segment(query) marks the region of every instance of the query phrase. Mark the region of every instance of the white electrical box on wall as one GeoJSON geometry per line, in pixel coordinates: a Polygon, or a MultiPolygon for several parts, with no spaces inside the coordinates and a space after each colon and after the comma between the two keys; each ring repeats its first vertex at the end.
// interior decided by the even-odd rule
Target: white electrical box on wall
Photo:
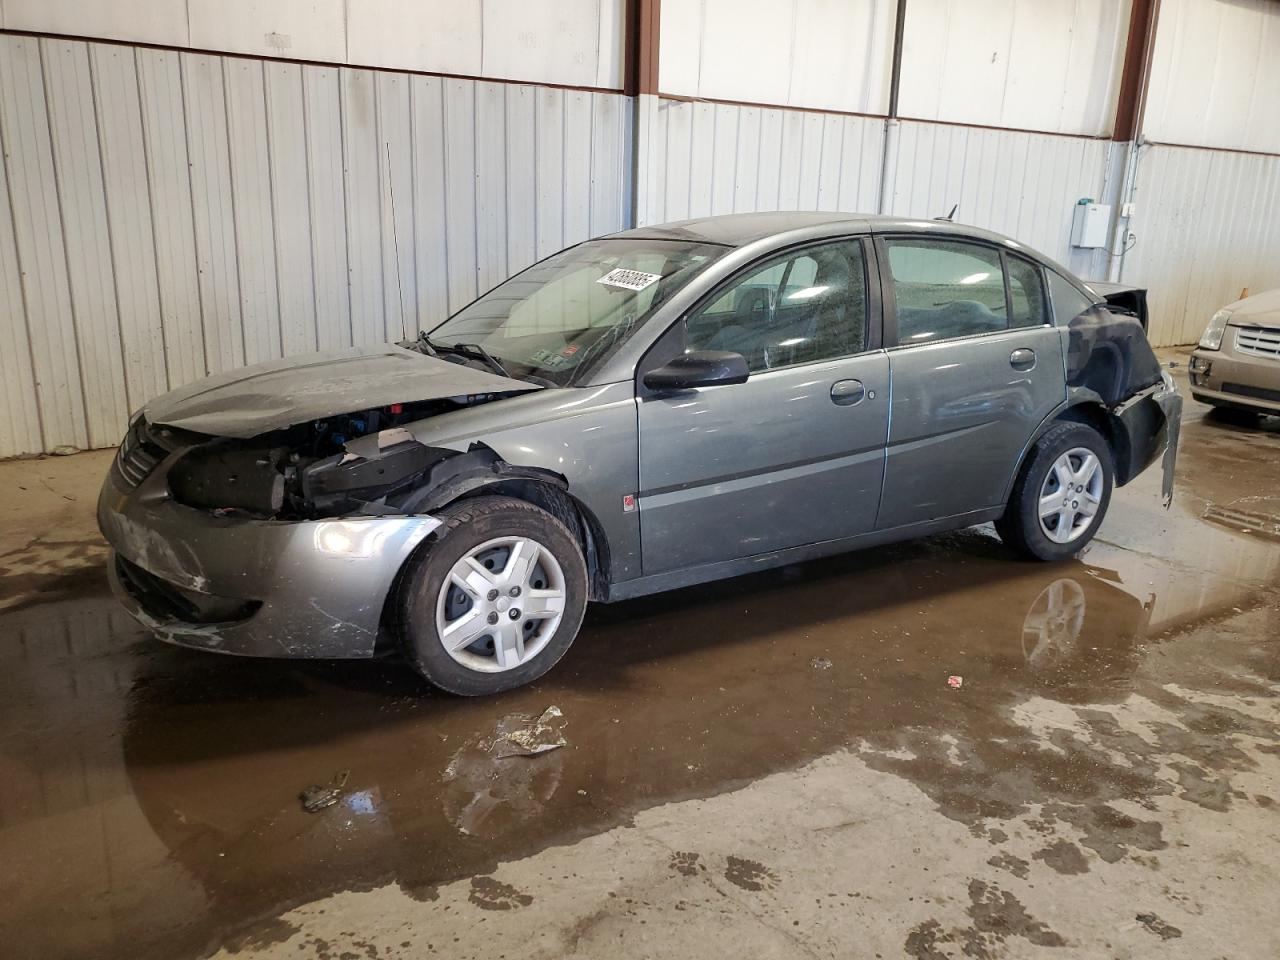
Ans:
{"type": "Polygon", "coordinates": [[[1074,206],[1071,234],[1071,245],[1080,248],[1102,248],[1108,245],[1107,237],[1111,213],[1111,205],[1096,203],[1089,199],[1082,199],[1074,206]]]}

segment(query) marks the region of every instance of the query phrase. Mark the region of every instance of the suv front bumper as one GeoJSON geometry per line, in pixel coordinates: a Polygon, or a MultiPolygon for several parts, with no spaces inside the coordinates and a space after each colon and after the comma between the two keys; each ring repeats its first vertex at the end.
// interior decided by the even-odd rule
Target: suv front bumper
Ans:
{"type": "MultiPolygon", "coordinates": [[[[1280,416],[1280,362],[1271,358],[1242,356],[1233,352],[1224,336],[1224,349],[1216,351],[1198,349],[1193,352],[1189,370],[1192,397],[1201,402],[1243,408],[1280,416]]],[[[1234,328],[1228,327],[1228,336],[1234,341],[1234,328]]]]}

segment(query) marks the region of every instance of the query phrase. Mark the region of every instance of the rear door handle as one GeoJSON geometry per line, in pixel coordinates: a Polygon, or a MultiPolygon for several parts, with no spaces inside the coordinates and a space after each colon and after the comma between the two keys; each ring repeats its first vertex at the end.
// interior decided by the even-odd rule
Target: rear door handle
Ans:
{"type": "Polygon", "coordinates": [[[865,392],[862,382],[855,379],[848,379],[835,382],[831,388],[831,400],[838,405],[854,405],[858,403],[864,398],[865,392]]]}
{"type": "Polygon", "coordinates": [[[1024,348],[1014,349],[1010,356],[1010,363],[1013,368],[1018,370],[1027,371],[1034,368],[1036,361],[1035,353],[1030,349],[1024,348]]]}

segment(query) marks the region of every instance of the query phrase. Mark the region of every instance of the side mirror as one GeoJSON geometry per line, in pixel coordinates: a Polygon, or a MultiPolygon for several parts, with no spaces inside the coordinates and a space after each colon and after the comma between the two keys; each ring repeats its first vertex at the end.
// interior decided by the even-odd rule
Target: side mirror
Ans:
{"type": "Polygon", "coordinates": [[[665,365],[650,371],[644,375],[643,382],[648,389],[660,392],[689,389],[715,385],[743,383],[748,379],[749,370],[745,357],[738,353],[723,351],[702,350],[688,352],[675,358],[665,365]]]}

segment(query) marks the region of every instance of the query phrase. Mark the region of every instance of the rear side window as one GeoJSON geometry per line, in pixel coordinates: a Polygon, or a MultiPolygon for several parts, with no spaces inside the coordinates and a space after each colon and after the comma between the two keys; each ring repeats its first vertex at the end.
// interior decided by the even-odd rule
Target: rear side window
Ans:
{"type": "Polygon", "coordinates": [[[1045,303],[1044,288],[1040,270],[1037,266],[1016,256],[1007,256],[1010,297],[1012,310],[1010,322],[1010,327],[1026,327],[1042,325],[1048,321],[1045,303]]]}
{"type": "Polygon", "coordinates": [[[986,247],[961,241],[922,239],[889,239],[887,244],[896,300],[899,344],[906,345],[1004,330],[1008,327],[1003,270],[998,252],[986,247]]]}
{"type": "Polygon", "coordinates": [[[1094,301],[1087,297],[1074,285],[1053,270],[1048,270],[1050,296],[1052,300],[1054,315],[1057,323],[1064,324],[1090,309],[1094,301]]]}

